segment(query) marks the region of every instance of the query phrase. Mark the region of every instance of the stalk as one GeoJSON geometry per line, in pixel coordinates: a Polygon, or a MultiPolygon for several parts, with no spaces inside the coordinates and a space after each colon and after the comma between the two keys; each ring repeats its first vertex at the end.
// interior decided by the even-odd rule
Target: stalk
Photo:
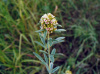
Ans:
{"type": "MultiPolygon", "coordinates": [[[[49,71],[50,69],[50,46],[48,42],[48,52],[49,62],[49,71]]],[[[48,40],[49,42],[49,32],[48,34],[48,40]]],[[[51,74],[50,72],[49,74],[51,74]]]]}

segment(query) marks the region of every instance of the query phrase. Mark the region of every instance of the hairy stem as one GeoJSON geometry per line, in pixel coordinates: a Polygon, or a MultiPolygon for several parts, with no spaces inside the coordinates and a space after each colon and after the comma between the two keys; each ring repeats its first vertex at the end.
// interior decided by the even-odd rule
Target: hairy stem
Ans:
{"type": "MultiPolygon", "coordinates": [[[[48,52],[49,62],[49,71],[50,69],[50,46],[48,42],[48,52]]],[[[48,40],[49,42],[49,32],[48,34],[48,40]]],[[[49,74],[51,74],[50,72],[49,74]]]]}

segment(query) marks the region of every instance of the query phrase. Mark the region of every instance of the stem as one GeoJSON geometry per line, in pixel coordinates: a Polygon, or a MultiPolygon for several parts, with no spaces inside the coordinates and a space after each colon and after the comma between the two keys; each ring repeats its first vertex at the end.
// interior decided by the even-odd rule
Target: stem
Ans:
{"type": "MultiPolygon", "coordinates": [[[[48,42],[48,52],[49,62],[49,71],[50,69],[50,46],[48,42]]],[[[48,34],[48,40],[49,42],[49,32],[48,34]]],[[[49,74],[51,74],[50,72],[49,74]]]]}
{"type": "Polygon", "coordinates": [[[20,38],[19,45],[19,57],[21,53],[21,48],[22,38],[22,34],[20,34],[20,38]]]}

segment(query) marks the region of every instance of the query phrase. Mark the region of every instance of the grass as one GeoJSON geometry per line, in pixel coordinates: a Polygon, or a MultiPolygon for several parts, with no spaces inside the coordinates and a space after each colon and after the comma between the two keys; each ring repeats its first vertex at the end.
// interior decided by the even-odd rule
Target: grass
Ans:
{"type": "MultiPolygon", "coordinates": [[[[46,72],[45,67],[42,66],[38,60],[33,54],[33,52],[36,52],[40,54],[38,50],[42,50],[42,47],[36,44],[34,41],[40,41],[39,35],[35,32],[35,31],[39,29],[40,24],[39,22],[40,18],[44,13],[48,13],[49,12],[55,15],[58,21],[62,26],[63,29],[64,27],[67,31],[61,34],[61,35],[66,37],[65,42],[60,44],[55,45],[54,47],[57,48],[57,52],[62,54],[58,54],[61,56],[56,56],[55,65],[60,65],[61,67],[57,73],[58,74],[63,74],[66,70],[69,65],[71,70],[74,74],[99,74],[100,72],[100,59],[99,61],[100,55],[100,49],[99,45],[100,39],[99,40],[100,34],[100,12],[100,0],[53,0],[47,1],[49,0],[0,0],[0,73],[3,74],[18,74],[16,73],[26,74],[30,73],[31,74],[40,74],[38,73],[46,74],[46,72]]],[[[53,33],[52,37],[57,37],[58,35],[53,33]]]]}

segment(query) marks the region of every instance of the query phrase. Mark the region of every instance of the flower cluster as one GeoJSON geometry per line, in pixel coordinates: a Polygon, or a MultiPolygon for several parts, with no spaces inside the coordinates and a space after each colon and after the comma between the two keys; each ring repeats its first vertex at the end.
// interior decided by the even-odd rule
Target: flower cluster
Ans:
{"type": "Polygon", "coordinates": [[[48,33],[51,33],[57,29],[57,23],[58,25],[56,18],[55,20],[55,16],[54,16],[50,13],[46,14],[44,14],[41,18],[40,20],[41,24],[41,29],[46,29],[48,33]]]}

